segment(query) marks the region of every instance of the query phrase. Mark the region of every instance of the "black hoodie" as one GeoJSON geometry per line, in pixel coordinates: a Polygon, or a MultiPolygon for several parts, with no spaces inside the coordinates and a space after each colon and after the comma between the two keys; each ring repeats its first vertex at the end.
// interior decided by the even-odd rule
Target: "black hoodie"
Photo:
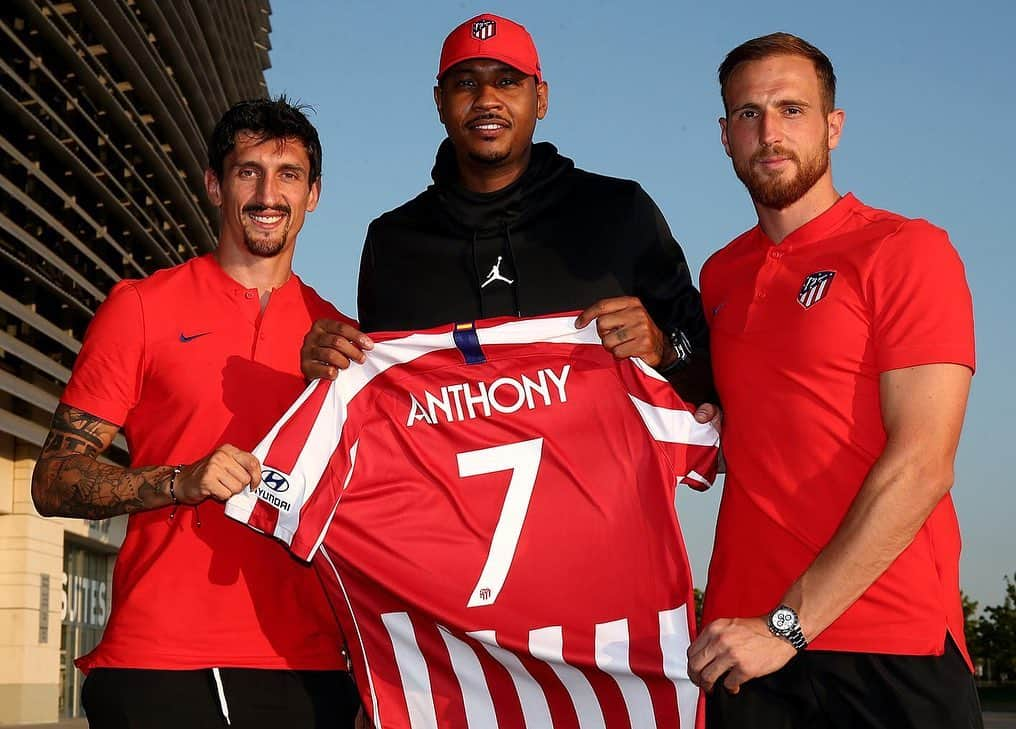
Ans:
{"type": "Polygon", "coordinates": [[[440,145],[432,175],[434,183],[416,198],[374,220],[369,227],[361,260],[358,290],[358,318],[364,331],[412,330],[494,316],[529,316],[584,309],[598,299],[627,295],[639,297],[656,324],[664,332],[684,330],[697,353],[708,352],[708,337],[699,294],[692,284],[684,256],[656,205],[637,183],[582,171],[547,142],[534,144],[529,168],[515,183],[494,193],[473,193],[460,186],[453,145],[447,139],[440,145]]]}
{"type": "Polygon", "coordinates": [[[361,260],[358,290],[358,315],[364,331],[423,329],[451,322],[503,315],[535,315],[583,309],[602,297],[637,295],[662,331],[682,328],[696,346],[704,344],[706,328],[698,292],[692,285],[684,255],[655,204],[637,183],[579,171],[548,142],[534,144],[529,168],[515,183],[494,193],[473,193],[459,186],[454,150],[447,139],[439,149],[433,173],[434,184],[416,198],[371,222],[361,260]],[[501,275],[484,286],[493,268],[501,275]]]}

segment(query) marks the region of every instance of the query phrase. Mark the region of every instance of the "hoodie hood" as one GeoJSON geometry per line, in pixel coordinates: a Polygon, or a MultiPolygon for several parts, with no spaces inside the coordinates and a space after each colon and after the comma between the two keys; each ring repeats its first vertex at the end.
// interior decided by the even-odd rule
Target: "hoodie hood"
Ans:
{"type": "Polygon", "coordinates": [[[534,143],[529,166],[520,178],[506,188],[490,193],[480,193],[469,191],[460,185],[454,147],[450,139],[446,138],[439,147],[432,173],[433,184],[430,189],[437,197],[448,222],[458,233],[483,235],[513,227],[553,205],[564,192],[556,183],[575,167],[573,161],[559,154],[555,146],[547,142],[534,143]]]}
{"type": "Polygon", "coordinates": [[[461,189],[454,147],[447,141],[440,146],[433,172],[434,181],[423,193],[370,223],[361,261],[358,291],[359,320],[366,331],[422,330],[453,322],[517,315],[531,316],[581,310],[600,299],[622,296],[638,296],[663,332],[681,328],[703,352],[708,347],[698,294],[691,285],[686,263],[658,208],[636,182],[584,172],[546,143],[533,144],[529,167],[515,183],[492,194],[477,194],[461,189]]]}

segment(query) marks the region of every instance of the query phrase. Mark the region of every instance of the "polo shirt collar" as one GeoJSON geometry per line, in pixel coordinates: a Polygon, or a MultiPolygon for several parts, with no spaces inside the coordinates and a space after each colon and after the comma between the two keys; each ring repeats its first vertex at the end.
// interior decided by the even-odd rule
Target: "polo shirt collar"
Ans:
{"type": "MultiPolygon", "coordinates": [[[[839,228],[862,203],[851,193],[846,193],[829,208],[791,233],[778,245],[782,249],[801,246],[828,238],[835,230],[839,228]]],[[[757,226],[757,240],[767,246],[777,246],[774,242],[757,226]]]]}
{"type": "MultiPolygon", "coordinates": [[[[212,253],[202,255],[196,259],[196,263],[203,276],[207,276],[207,280],[223,292],[233,296],[243,298],[249,293],[257,297],[257,289],[248,289],[225,272],[212,253]]],[[[299,280],[294,271],[292,272],[286,282],[272,291],[272,298],[282,297],[285,299],[295,295],[299,290],[299,280]]]]}

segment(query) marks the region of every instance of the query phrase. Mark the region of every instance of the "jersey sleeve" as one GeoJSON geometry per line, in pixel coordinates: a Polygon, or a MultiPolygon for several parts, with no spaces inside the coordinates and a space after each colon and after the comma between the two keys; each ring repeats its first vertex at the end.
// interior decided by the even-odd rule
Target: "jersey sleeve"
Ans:
{"type": "Polygon", "coordinates": [[[354,428],[348,421],[341,376],[336,382],[317,380],[310,385],[253,451],[262,468],[261,482],[253,491],[249,488],[229,499],[226,505],[226,514],[256,530],[275,537],[287,544],[296,557],[310,562],[319,547],[354,467],[357,443],[351,440],[354,428]]]}
{"type": "Polygon", "coordinates": [[[123,425],[129,412],[138,403],[143,373],[146,341],[142,300],[134,282],[122,281],[115,285],[96,313],[86,332],[82,347],[76,359],[71,377],[61,397],[62,404],[79,409],[119,426],[123,425]]]}
{"type": "Polygon", "coordinates": [[[922,220],[909,220],[883,242],[874,260],[869,282],[873,313],[873,339],[876,349],[876,363],[880,372],[906,367],[936,363],[955,363],[974,369],[975,363],[972,301],[962,262],[944,231],[922,220]]]}
{"type": "Polygon", "coordinates": [[[719,433],[712,423],[701,424],[695,420],[692,407],[685,403],[662,376],[640,359],[632,358],[618,363],[619,371],[632,403],[648,432],[663,452],[675,475],[676,482],[703,491],[711,487],[716,477],[719,442],[719,433]]]}

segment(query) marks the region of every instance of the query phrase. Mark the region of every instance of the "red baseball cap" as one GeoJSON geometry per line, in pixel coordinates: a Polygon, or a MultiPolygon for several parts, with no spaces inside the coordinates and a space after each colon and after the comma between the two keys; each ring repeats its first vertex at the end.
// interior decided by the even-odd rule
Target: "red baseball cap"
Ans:
{"type": "Polygon", "coordinates": [[[486,13],[466,21],[454,29],[445,40],[442,48],[437,78],[440,79],[449,68],[463,61],[476,58],[486,58],[501,61],[529,75],[534,75],[539,83],[543,81],[537,50],[531,36],[524,26],[502,17],[486,13]]]}

